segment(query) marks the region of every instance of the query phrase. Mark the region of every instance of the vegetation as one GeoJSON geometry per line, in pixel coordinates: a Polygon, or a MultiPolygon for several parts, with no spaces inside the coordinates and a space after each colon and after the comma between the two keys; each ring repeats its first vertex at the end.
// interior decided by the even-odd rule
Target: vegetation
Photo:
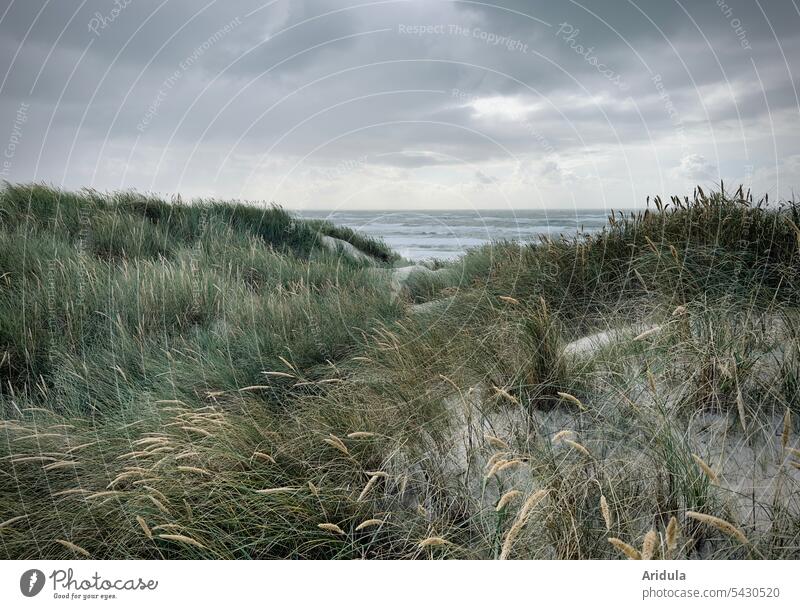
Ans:
{"type": "Polygon", "coordinates": [[[37,185],[7,185],[0,195],[0,546],[3,558],[700,558],[800,558],[800,315],[800,209],[793,203],[767,205],[740,191],[655,202],[646,212],[612,215],[604,232],[525,244],[497,243],[473,250],[457,261],[411,274],[397,293],[396,255],[379,242],[327,223],[297,220],[280,208],[216,202],[167,202],[133,193],[64,192],[37,185]],[[369,263],[323,247],[320,234],[347,241],[373,259],[369,263]]]}

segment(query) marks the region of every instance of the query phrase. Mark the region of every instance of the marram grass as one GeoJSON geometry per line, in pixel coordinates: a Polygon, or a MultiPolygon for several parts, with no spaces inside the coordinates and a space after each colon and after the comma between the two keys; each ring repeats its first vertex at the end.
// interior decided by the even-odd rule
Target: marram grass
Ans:
{"type": "Polygon", "coordinates": [[[300,220],[278,207],[217,201],[173,202],[134,193],[65,192],[40,185],[6,185],[0,196],[0,556],[13,559],[284,558],[442,559],[800,558],[800,475],[796,429],[800,404],[800,213],[791,201],[767,206],[741,191],[656,200],[647,211],[614,213],[601,233],[479,246],[455,262],[436,262],[437,272],[414,275],[397,291],[390,266],[403,262],[381,242],[326,223],[300,220]],[[347,241],[368,257],[358,260],[325,248],[322,235],[347,241]],[[736,482],[756,471],[768,492],[742,498],[736,482]],[[421,315],[415,305],[439,298],[442,314],[421,315]],[[747,470],[741,447],[750,447],[766,460],[747,470]]]}

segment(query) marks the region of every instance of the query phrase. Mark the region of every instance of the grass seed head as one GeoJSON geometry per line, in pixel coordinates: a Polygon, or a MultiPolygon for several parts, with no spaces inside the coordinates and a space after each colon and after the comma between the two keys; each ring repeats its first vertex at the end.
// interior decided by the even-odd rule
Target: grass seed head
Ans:
{"type": "Polygon", "coordinates": [[[531,494],[524,503],[512,525],[506,535],[499,558],[502,560],[508,559],[512,550],[516,539],[529,519],[531,511],[545,498],[549,491],[546,489],[541,489],[531,494]]]}
{"type": "Polygon", "coordinates": [[[652,528],[645,536],[642,547],[641,554],[641,560],[651,560],[654,556],[658,538],[656,531],[652,528]]]}
{"type": "Polygon", "coordinates": [[[495,436],[489,434],[485,434],[484,437],[488,444],[497,450],[503,450],[508,451],[510,448],[506,442],[499,438],[495,436]]]}
{"type": "Polygon", "coordinates": [[[340,535],[344,535],[345,533],[339,526],[333,523],[321,523],[317,525],[319,529],[340,535]]]}
{"type": "Polygon", "coordinates": [[[381,519],[377,519],[373,518],[374,519],[369,519],[364,521],[355,527],[355,531],[360,531],[367,528],[384,524],[385,521],[381,519]]]}
{"type": "Polygon", "coordinates": [[[340,438],[332,434],[330,434],[328,438],[324,438],[323,441],[336,449],[346,455],[350,456],[349,450],[340,438]]]}
{"type": "Polygon", "coordinates": [[[575,435],[575,431],[566,429],[558,432],[554,435],[551,441],[555,444],[567,437],[575,435]]]}
{"type": "Polygon", "coordinates": [[[66,540],[60,539],[56,539],[55,541],[63,546],[68,549],[76,553],[88,558],[90,557],[90,553],[86,550],[78,545],[66,540]]]}
{"type": "Polygon", "coordinates": [[[422,540],[418,543],[418,547],[420,548],[435,547],[448,545],[450,542],[443,538],[433,536],[435,537],[429,537],[422,540]]]}
{"type": "Polygon", "coordinates": [[[374,474],[367,483],[358,497],[357,501],[362,502],[369,493],[372,488],[377,482],[381,477],[374,474]]]}
{"type": "Polygon", "coordinates": [[[703,472],[709,479],[711,482],[716,483],[718,482],[718,475],[702,458],[695,454],[692,454],[692,457],[696,463],[703,472]]]}
{"type": "Polygon", "coordinates": [[[748,545],[749,541],[743,531],[731,523],[715,516],[687,510],[686,515],[691,518],[715,528],[725,534],[735,539],[744,545],[748,545]]]}
{"type": "Polygon", "coordinates": [[[145,520],[141,515],[137,515],[136,520],[145,534],[148,538],[152,539],[153,536],[151,531],[145,520]]]}
{"type": "Polygon", "coordinates": [[[631,560],[641,560],[642,558],[640,552],[633,547],[618,538],[610,537],[607,541],[631,560]]]}
{"type": "Polygon", "coordinates": [[[563,439],[562,442],[572,448],[576,450],[586,456],[591,458],[591,454],[587,448],[578,442],[570,439],[563,439]]]}
{"type": "Polygon", "coordinates": [[[504,472],[511,469],[515,469],[523,465],[525,463],[520,459],[512,459],[514,460],[509,460],[503,463],[498,467],[497,472],[504,472]]]}
{"type": "Polygon", "coordinates": [[[606,526],[606,530],[609,531],[612,527],[613,523],[611,514],[607,500],[605,495],[601,495],[600,500],[600,510],[606,526]]]}
{"type": "Polygon", "coordinates": [[[667,549],[670,554],[676,549],[678,537],[680,532],[679,525],[676,517],[672,516],[669,521],[666,531],[666,545],[667,549]]]}
{"type": "Polygon", "coordinates": [[[522,495],[522,492],[518,490],[510,490],[502,495],[498,502],[496,506],[496,511],[499,512],[503,510],[508,504],[515,500],[522,495]]]}
{"type": "Polygon", "coordinates": [[[560,398],[577,406],[581,410],[586,411],[587,409],[580,399],[573,395],[569,393],[563,392],[557,392],[557,394],[560,398]]]}
{"type": "Polygon", "coordinates": [[[205,545],[198,541],[188,536],[180,534],[159,534],[158,536],[159,538],[184,544],[196,547],[202,549],[207,549],[205,545]]]}

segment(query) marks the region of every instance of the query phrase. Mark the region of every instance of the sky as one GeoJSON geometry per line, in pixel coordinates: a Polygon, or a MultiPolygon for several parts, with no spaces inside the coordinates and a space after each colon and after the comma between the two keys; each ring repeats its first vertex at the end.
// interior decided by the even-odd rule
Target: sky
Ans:
{"type": "Polygon", "coordinates": [[[173,195],[275,202],[292,209],[487,209],[624,208],[644,205],[648,195],[690,194],[695,186],[742,185],[775,201],[800,190],[800,8],[797,0],[595,0],[591,1],[311,0],[0,0],[0,178],[13,182],[45,182],[65,188],[127,189],[173,195]]]}

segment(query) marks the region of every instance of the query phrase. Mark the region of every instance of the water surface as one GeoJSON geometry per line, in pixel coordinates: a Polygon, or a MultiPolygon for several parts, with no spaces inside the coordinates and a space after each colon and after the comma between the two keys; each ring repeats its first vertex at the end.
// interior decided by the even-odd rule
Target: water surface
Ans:
{"type": "Polygon", "coordinates": [[[344,225],[372,236],[381,238],[392,248],[405,258],[417,261],[434,258],[451,259],[458,257],[469,248],[497,240],[536,241],[541,234],[556,237],[562,234],[573,236],[577,231],[594,232],[599,230],[606,224],[608,212],[602,210],[510,210],[496,211],[492,210],[364,211],[338,210],[334,211],[308,210],[297,212],[301,218],[324,218],[338,225],[344,225]]]}

